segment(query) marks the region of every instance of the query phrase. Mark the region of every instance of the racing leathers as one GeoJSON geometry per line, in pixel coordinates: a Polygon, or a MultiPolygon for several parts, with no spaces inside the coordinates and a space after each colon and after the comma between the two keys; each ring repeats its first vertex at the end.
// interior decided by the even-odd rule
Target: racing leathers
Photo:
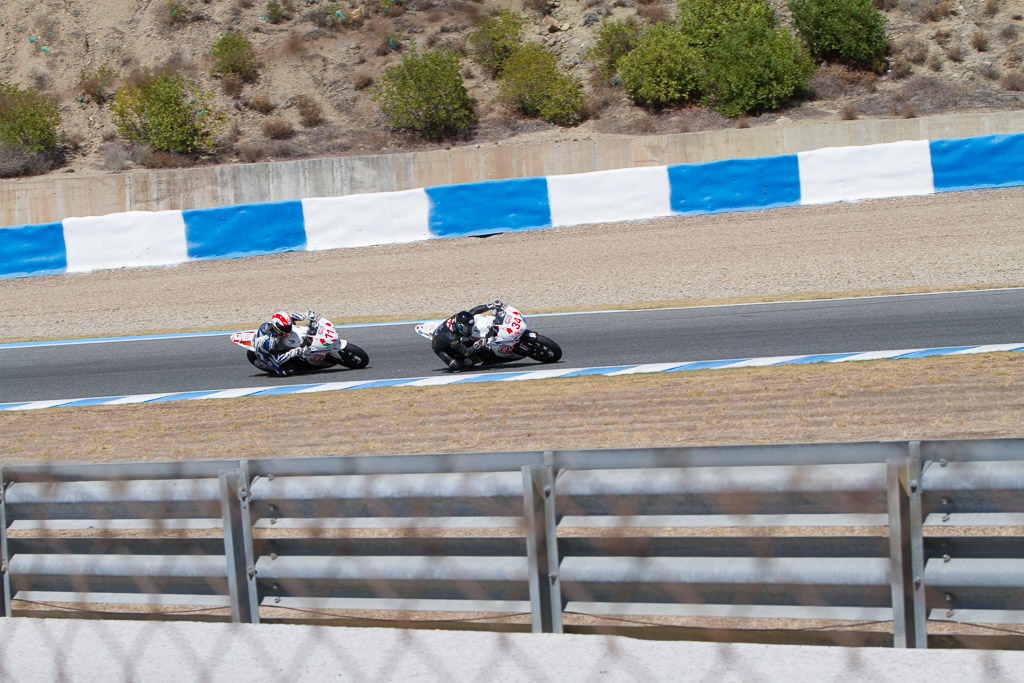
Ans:
{"type": "MultiPolygon", "coordinates": [[[[464,367],[469,367],[482,360],[479,355],[480,350],[484,347],[486,338],[480,339],[472,336],[472,322],[467,329],[459,324],[458,318],[467,312],[461,312],[440,324],[433,332],[431,342],[433,351],[448,367],[453,372],[458,372],[464,367]]],[[[504,305],[499,301],[489,304],[483,304],[468,310],[469,317],[483,313],[489,310],[495,310],[495,324],[499,324],[504,315],[504,305]]],[[[497,332],[493,324],[487,336],[497,332]]]]}
{"type": "MultiPolygon", "coordinates": [[[[252,349],[256,355],[252,363],[262,370],[273,372],[283,377],[292,374],[295,370],[292,360],[300,356],[305,349],[303,337],[294,329],[283,336],[275,330],[270,322],[264,322],[257,330],[252,342],[252,349]]],[[[293,322],[306,321],[308,326],[307,337],[315,331],[318,315],[312,311],[304,313],[290,313],[293,322]]]]}

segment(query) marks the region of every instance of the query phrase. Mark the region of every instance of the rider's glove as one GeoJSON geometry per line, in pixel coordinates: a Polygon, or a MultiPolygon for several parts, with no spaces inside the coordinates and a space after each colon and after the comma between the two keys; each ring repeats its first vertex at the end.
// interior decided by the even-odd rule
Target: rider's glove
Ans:
{"type": "Polygon", "coordinates": [[[489,329],[485,338],[490,339],[498,336],[498,330],[496,326],[489,327],[489,329]]]}
{"type": "Polygon", "coordinates": [[[481,339],[474,341],[472,347],[474,350],[478,350],[484,347],[485,343],[485,341],[481,339]]]}
{"type": "Polygon", "coordinates": [[[312,341],[312,337],[309,335],[305,336],[304,336],[301,343],[301,347],[307,347],[311,346],[312,341]]]}
{"type": "Polygon", "coordinates": [[[315,311],[309,310],[305,314],[308,321],[312,324],[319,319],[319,315],[315,311]]]}
{"type": "Polygon", "coordinates": [[[495,310],[503,308],[505,306],[503,302],[499,300],[495,300],[490,306],[491,308],[495,310]]]}

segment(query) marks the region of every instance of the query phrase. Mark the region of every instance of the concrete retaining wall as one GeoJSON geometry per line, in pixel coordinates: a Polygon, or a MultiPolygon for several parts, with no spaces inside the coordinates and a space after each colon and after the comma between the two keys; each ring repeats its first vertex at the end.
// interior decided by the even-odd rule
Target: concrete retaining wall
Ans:
{"type": "Polygon", "coordinates": [[[93,177],[56,176],[34,179],[0,181],[0,226],[51,223],[75,216],[95,216],[130,211],[190,210],[219,206],[403,190],[507,178],[540,177],[640,167],[792,154],[827,147],[871,145],[906,140],[932,140],[1024,131],[1024,111],[908,119],[848,121],[830,124],[769,126],[686,134],[485,147],[462,147],[449,150],[156,171],[144,171],[93,177]]]}

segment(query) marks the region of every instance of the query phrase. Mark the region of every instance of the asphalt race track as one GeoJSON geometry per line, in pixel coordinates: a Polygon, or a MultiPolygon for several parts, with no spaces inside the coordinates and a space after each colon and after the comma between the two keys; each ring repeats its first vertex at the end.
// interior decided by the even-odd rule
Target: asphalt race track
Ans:
{"type": "MultiPolygon", "coordinates": [[[[586,367],[792,355],[1009,343],[1024,341],[1024,288],[998,290],[711,307],[525,316],[529,327],[556,340],[564,350],[561,366],[586,367]]],[[[368,380],[436,376],[446,373],[425,339],[416,335],[410,322],[340,327],[342,336],[368,351],[371,364],[362,370],[334,370],[279,379],[257,371],[246,361],[244,351],[230,342],[227,333],[149,339],[60,344],[0,345],[0,403],[281,385],[350,380],[368,380]]],[[[525,361],[475,370],[481,372],[541,368],[537,362],[525,361]]]]}

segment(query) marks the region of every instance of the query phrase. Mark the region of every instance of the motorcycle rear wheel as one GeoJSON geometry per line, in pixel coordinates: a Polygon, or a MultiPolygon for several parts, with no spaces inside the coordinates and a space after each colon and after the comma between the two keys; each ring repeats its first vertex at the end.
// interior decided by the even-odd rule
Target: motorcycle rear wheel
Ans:
{"type": "Polygon", "coordinates": [[[529,357],[543,363],[553,363],[559,361],[562,356],[562,351],[559,345],[551,339],[543,335],[537,334],[535,338],[523,341],[519,344],[520,352],[524,352],[529,357]]]}
{"type": "Polygon", "coordinates": [[[368,354],[362,349],[356,345],[351,343],[347,343],[344,349],[338,351],[338,357],[331,356],[332,361],[351,369],[359,369],[365,367],[368,363],[368,354]]]}

